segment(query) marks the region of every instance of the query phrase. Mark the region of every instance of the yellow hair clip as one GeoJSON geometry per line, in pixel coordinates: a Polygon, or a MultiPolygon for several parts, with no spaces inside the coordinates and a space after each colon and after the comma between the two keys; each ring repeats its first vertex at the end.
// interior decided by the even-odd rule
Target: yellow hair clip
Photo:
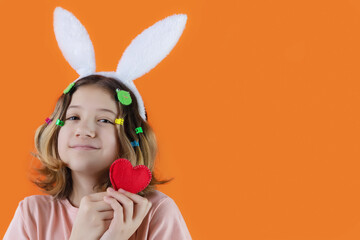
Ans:
{"type": "Polygon", "coordinates": [[[122,118],[117,118],[119,119],[115,119],[115,123],[121,125],[123,125],[124,121],[124,119],[122,118]]]}

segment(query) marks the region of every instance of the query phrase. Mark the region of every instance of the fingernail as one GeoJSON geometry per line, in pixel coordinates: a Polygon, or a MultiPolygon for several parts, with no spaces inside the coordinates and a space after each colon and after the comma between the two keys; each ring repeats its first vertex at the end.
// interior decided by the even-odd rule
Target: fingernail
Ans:
{"type": "Polygon", "coordinates": [[[126,193],[126,191],[120,188],[118,191],[122,193],[126,193]]]}

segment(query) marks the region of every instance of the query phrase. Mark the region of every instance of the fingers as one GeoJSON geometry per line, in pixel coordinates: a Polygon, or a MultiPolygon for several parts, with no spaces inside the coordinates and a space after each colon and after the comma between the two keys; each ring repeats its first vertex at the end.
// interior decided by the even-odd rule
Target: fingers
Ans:
{"type": "Polygon", "coordinates": [[[111,206],[105,202],[104,203],[103,197],[107,195],[107,193],[105,192],[100,192],[102,193],[97,193],[88,195],[83,197],[81,200],[80,205],[83,210],[84,208],[84,211],[108,211],[112,210],[111,206]]]}
{"type": "Polygon", "coordinates": [[[144,218],[150,209],[152,204],[151,203],[148,199],[132,193],[119,189],[118,191],[114,191],[111,187],[107,190],[109,194],[109,195],[117,199],[125,209],[125,218],[124,216],[125,221],[130,220],[134,218],[144,218]]]}
{"type": "Polygon", "coordinates": [[[128,192],[122,189],[119,189],[119,193],[120,192],[129,198],[135,203],[137,207],[135,209],[134,216],[137,217],[139,217],[136,215],[141,214],[138,216],[143,218],[146,214],[147,214],[150,209],[152,205],[152,203],[146,198],[139,196],[139,195],[128,192]]]}
{"type": "Polygon", "coordinates": [[[105,196],[104,199],[104,201],[108,203],[112,208],[114,210],[113,213],[113,217],[114,221],[120,221],[120,223],[121,225],[124,221],[123,208],[118,201],[114,198],[107,196],[105,196]]]}
{"type": "Polygon", "coordinates": [[[127,222],[127,220],[131,220],[133,219],[134,205],[133,201],[124,195],[116,191],[112,188],[108,188],[107,191],[110,195],[110,196],[114,197],[117,201],[119,201],[124,209],[124,213],[123,211],[124,217],[124,221],[127,222]]]}
{"type": "Polygon", "coordinates": [[[108,211],[104,212],[100,212],[98,213],[100,217],[100,219],[107,221],[111,221],[113,219],[114,215],[114,211],[108,211]]]}
{"type": "Polygon", "coordinates": [[[112,211],[112,207],[102,199],[102,201],[95,202],[90,206],[95,210],[101,212],[108,211],[112,211]]]}
{"type": "Polygon", "coordinates": [[[84,197],[88,197],[90,201],[102,201],[104,196],[108,195],[107,194],[106,192],[97,192],[99,193],[94,193],[86,196],[84,197]]]}
{"type": "Polygon", "coordinates": [[[119,189],[118,191],[123,194],[129,198],[137,204],[144,205],[149,204],[151,207],[151,202],[146,198],[140,196],[136,194],[134,194],[130,192],[128,192],[122,189],[119,189]]]}

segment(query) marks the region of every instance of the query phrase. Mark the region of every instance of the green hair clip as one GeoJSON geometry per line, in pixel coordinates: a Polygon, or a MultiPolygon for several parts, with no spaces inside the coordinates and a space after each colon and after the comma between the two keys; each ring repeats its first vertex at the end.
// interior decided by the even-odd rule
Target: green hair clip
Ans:
{"type": "Polygon", "coordinates": [[[69,91],[70,93],[70,91],[75,84],[74,82],[73,82],[69,84],[67,88],[62,92],[65,94],[67,94],[69,91]]]}
{"type": "Polygon", "coordinates": [[[139,127],[135,129],[136,134],[143,133],[143,131],[141,127],[139,127]]]}
{"type": "Polygon", "coordinates": [[[61,121],[59,118],[56,122],[56,125],[63,126],[64,126],[64,121],[61,121]]]}
{"type": "Polygon", "coordinates": [[[122,103],[124,105],[130,105],[132,103],[132,99],[129,92],[123,90],[117,89],[116,88],[117,96],[117,97],[120,103],[122,103]]]}

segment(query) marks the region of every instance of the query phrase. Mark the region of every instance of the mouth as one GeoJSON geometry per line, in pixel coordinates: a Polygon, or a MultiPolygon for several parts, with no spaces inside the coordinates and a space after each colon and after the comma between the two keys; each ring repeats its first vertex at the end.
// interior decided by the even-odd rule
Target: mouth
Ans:
{"type": "Polygon", "coordinates": [[[77,150],[98,150],[99,148],[89,145],[75,145],[70,147],[70,148],[77,150]]]}

